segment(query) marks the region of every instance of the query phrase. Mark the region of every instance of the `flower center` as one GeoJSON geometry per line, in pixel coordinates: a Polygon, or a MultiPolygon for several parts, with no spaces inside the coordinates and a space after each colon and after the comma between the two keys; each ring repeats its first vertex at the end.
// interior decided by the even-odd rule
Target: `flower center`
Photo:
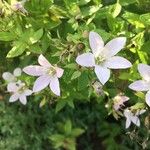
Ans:
{"type": "Polygon", "coordinates": [[[18,93],[22,94],[25,90],[26,88],[25,83],[21,83],[19,82],[15,84],[18,86],[18,93]]]}
{"type": "Polygon", "coordinates": [[[99,65],[103,63],[106,59],[104,56],[98,55],[100,56],[96,56],[95,59],[97,65],[99,65]]]}
{"type": "Polygon", "coordinates": [[[56,71],[54,67],[50,67],[49,71],[48,69],[48,73],[50,76],[54,76],[56,73],[56,71]]]}

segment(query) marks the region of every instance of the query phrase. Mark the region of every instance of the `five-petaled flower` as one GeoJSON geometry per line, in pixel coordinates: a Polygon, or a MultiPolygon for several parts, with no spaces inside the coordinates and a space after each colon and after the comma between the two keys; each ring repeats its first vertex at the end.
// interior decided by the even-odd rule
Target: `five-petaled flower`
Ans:
{"type": "Polygon", "coordinates": [[[124,115],[126,118],[126,128],[130,128],[129,127],[131,124],[131,122],[135,124],[136,126],[140,126],[140,121],[138,117],[139,115],[143,114],[146,110],[143,109],[141,110],[136,111],[135,113],[131,112],[131,110],[127,109],[124,110],[124,115]]]}
{"type": "Polygon", "coordinates": [[[124,37],[119,37],[114,39],[110,41],[104,46],[104,42],[100,36],[95,32],[90,32],[89,35],[89,40],[90,46],[92,50],[92,54],[91,52],[89,52],[79,55],[76,59],[76,61],[79,65],[87,67],[94,67],[95,72],[98,78],[103,85],[109,80],[110,76],[110,70],[108,69],[123,69],[128,68],[132,66],[130,62],[126,59],[122,57],[118,56],[115,56],[124,46],[126,42],[126,38],[124,37]]]}
{"type": "Polygon", "coordinates": [[[150,66],[149,66],[145,64],[139,64],[138,66],[138,70],[140,74],[143,79],[142,80],[138,80],[129,85],[129,88],[136,91],[148,91],[146,94],[146,102],[149,107],[150,107],[150,66]]]}
{"type": "Polygon", "coordinates": [[[46,58],[42,55],[40,55],[38,59],[38,61],[40,65],[41,66],[37,65],[31,65],[24,68],[23,71],[27,74],[33,76],[39,76],[35,82],[33,88],[33,92],[38,92],[45,88],[49,85],[52,92],[58,96],[60,96],[60,89],[58,77],[59,79],[63,74],[64,70],[58,67],[54,66],[51,65],[46,58]]]}
{"type": "Polygon", "coordinates": [[[25,83],[24,83],[19,80],[20,81],[14,82],[12,82],[8,84],[7,89],[8,92],[12,93],[11,97],[9,98],[9,102],[14,102],[18,100],[18,98],[20,102],[25,105],[27,102],[27,101],[26,97],[32,94],[32,91],[28,89],[25,85],[25,83]]]}

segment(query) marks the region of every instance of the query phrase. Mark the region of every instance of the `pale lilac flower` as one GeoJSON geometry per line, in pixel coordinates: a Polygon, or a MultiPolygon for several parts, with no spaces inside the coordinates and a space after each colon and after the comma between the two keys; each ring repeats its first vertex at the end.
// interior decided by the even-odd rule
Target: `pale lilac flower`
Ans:
{"type": "Polygon", "coordinates": [[[129,99],[129,97],[121,95],[118,95],[113,98],[114,105],[113,103],[113,107],[117,112],[123,105],[124,107],[124,102],[128,101],[129,99]]]}
{"type": "Polygon", "coordinates": [[[17,77],[21,76],[22,70],[20,68],[16,68],[13,72],[13,74],[9,72],[5,72],[2,74],[2,78],[9,83],[12,82],[16,82],[17,81],[17,77]]]}
{"type": "Polygon", "coordinates": [[[145,64],[139,64],[138,66],[138,70],[140,74],[143,79],[142,80],[138,80],[129,85],[129,88],[136,91],[147,91],[146,96],[146,102],[149,107],[150,107],[150,66],[149,66],[145,64]]]}
{"type": "Polygon", "coordinates": [[[13,3],[11,6],[11,8],[15,11],[21,11],[23,13],[28,13],[26,9],[24,7],[24,2],[25,4],[26,0],[21,0],[23,1],[13,3]]]}
{"type": "Polygon", "coordinates": [[[45,88],[49,85],[50,88],[52,92],[58,96],[60,96],[60,87],[58,78],[60,78],[63,74],[64,70],[58,67],[52,66],[48,61],[43,55],[40,55],[38,59],[38,61],[40,65],[41,66],[35,65],[31,65],[24,68],[23,71],[27,74],[33,76],[39,76],[35,82],[33,88],[33,92],[38,92],[45,88]]]}
{"type": "Polygon", "coordinates": [[[142,109],[144,110],[140,110],[136,111],[136,113],[131,112],[131,110],[127,109],[125,110],[124,111],[124,115],[126,118],[126,128],[130,128],[129,127],[131,124],[131,122],[135,124],[136,126],[140,126],[140,121],[138,117],[140,117],[138,116],[144,113],[145,113],[146,110],[142,109]]]}
{"type": "Polygon", "coordinates": [[[28,89],[25,85],[26,84],[20,81],[17,82],[12,82],[8,84],[7,89],[8,92],[12,93],[11,97],[9,98],[9,102],[14,102],[18,100],[23,104],[25,105],[27,102],[27,101],[26,97],[32,94],[32,91],[28,89]]]}
{"type": "Polygon", "coordinates": [[[109,80],[110,76],[110,70],[108,69],[123,69],[128,68],[132,66],[130,62],[126,59],[122,57],[118,56],[115,56],[124,46],[126,42],[126,38],[124,37],[119,37],[114,39],[110,41],[104,46],[104,42],[100,36],[95,32],[90,32],[89,35],[89,40],[90,46],[92,50],[92,53],[90,52],[85,53],[80,55],[76,58],[76,62],[80,65],[86,67],[94,67],[94,70],[98,78],[103,85],[109,80]]]}

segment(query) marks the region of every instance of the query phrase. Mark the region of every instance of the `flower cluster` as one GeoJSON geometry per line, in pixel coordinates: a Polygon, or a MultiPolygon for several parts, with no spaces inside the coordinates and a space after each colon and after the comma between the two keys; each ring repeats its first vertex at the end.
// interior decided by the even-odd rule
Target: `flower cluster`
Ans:
{"type": "MultiPolygon", "coordinates": [[[[122,57],[116,55],[120,50],[124,48],[126,41],[126,37],[121,37],[115,38],[109,42],[105,45],[100,35],[95,32],[89,32],[89,42],[92,52],[87,52],[78,56],[77,56],[76,60],[77,64],[82,65],[80,66],[94,68],[94,71],[97,77],[100,82],[96,81],[93,85],[93,87],[97,93],[103,93],[102,86],[109,80],[110,76],[110,69],[123,69],[130,68],[132,65],[128,60],[122,57]]],[[[29,75],[38,77],[35,82],[33,86],[33,91],[29,90],[25,83],[17,79],[21,75],[22,69],[18,68],[14,70],[13,74],[7,72],[3,73],[3,79],[7,81],[8,85],[7,86],[7,91],[13,94],[8,101],[13,102],[19,99],[22,104],[26,104],[26,97],[34,93],[38,92],[42,90],[48,86],[51,90],[56,96],[61,96],[59,78],[63,77],[64,70],[56,65],[53,65],[41,54],[38,58],[39,65],[31,65],[24,68],[22,71],[29,75]]],[[[129,88],[138,91],[147,91],[146,98],[146,102],[149,107],[150,105],[150,66],[143,64],[138,64],[138,70],[143,79],[136,81],[129,86],[129,88]]],[[[140,122],[138,116],[147,110],[136,110],[136,112],[131,112],[133,111],[127,108],[124,111],[124,115],[126,118],[126,127],[127,129],[130,125],[132,121],[136,126],[140,126],[140,122]]],[[[123,105],[124,107],[124,103],[130,99],[128,97],[119,95],[113,99],[113,109],[117,112],[123,105]]],[[[18,9],[22,8],[20,3],[14,6],[18,9]]]]}
{"type": "Polygon", "coordinates": [[[26,96],[28,96],[32,94],[32,91],[28,89],[24,82],[21,82],[23,81],[17,79],[17,77],[21,76],[21,74],[22,70],[20,68],[16,68],[13,73],[13,74],[9,72],[4,72],[2,76],[3,78],[7,83],[7,90],[10,94],[11,92],[11,97],[9,98],[9,102],[14,102],[18,100],[20,100],[21,103],[25,105],[27,102],[26,96]]]}

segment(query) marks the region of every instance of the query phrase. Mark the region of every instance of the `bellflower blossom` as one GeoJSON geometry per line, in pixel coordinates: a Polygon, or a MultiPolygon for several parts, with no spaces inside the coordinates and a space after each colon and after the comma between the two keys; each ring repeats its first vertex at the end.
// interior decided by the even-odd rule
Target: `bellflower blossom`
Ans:
{"type": "Polygon", "coordinates": [[[24,68],[23,71],[27,74],[33,76],[39,76],[36,80],[33,87],[33,92],[38,92],[45,88],[49,85],[50,88],[52,92],[58,96],[60,96],[60,89],[58,77],[59,79],[63,74],[64,70],[58,67],[52,66],[48,61],[43,55],[40,55],[38,59],[38,61],[40,65],[41,66],[37,65],[31,65],[24,68]]]}
{"type": "Polygon", "coordinates": [[[26,97],[32,94],[32,91],[28,89],[25,85],[25,83],[24,83],[19,80],[20,81],[14,82],[12,82],[8,84],[7,89],[8,92],[12,93],[11,97],[9,98],[9,102],[14,102],[18,100],[23,104],[25,105],[27,102],[27,101],[26,97]]]}
{"type": "Polygon", "coordinates": [[[21,0],[23,1],[13,3],[11,6],[11,8],[15,11],[21,11],[23,13],[28,13],[26,9],[24,7],[24,2],[25,4],[26,0],[21,0]]]}
{"type": "Polygon", "coordinates": [[[113,108],[117,111],[122,107],[120,106],[124,106],[124,102],[128,101],[129,99],[129,97],[121,95],[118,95],[114,97],[113,101],[114,103],[113,108]]]}
{"type": "Polygon", "coordinates": [[[90,52],[85,53],[80,55],[76,58],[76,62],[80,65],[86,67],[94,67],[94,70],[99,80],[103,85],[109,80],[110,76],[110,70],[108,69],[123,69],[128,68],[132,66],[130,62],[126,59],[122,57],[118,56],[115,56],[124,46],[126,42],[126,38],[124,37],[119,37],[114,39],[110,41],[104,46],[104,42],[100,36],[95,32],[90,32],[89,35],[89,40],[90,46],[92,50],[92,53],[90,52]]]}
{"type": "Polygon", "coordinates": [[[140,115],[144,113],[145,113],[146,110],[142,109],[144,110],[139,110],[135,113],[131,112],[131,110],[127,109],[125,110],[124,111],[124,115],[126,118],[126,129],[127,127],[128,129],[131,124],[131,122],[135,124],[136,126],[140,126],[140,121],[138,117],[140,115]]]}
{"type": "Polygon", "coordinates": [[[138,80],[129,85],[129,88],[136,91],[147,91],[146,96],[146,102],[149,107],[150,107],[150,66],[149,66],[145,64],[139,64],[138,66],[138,70],[140,74],[143,79],[142,80],[138,80]]]}
{"type": "Polygon", "coordinates": [[[13,74],[9,72],[5,72],[2,74],[2,78],[6,81],[7,81],[9,85],[10,82],[16,82],[17,81],[17,77],[21,76],[22,70],[20,68],[16,68],[13,72],[13,74]]]}

